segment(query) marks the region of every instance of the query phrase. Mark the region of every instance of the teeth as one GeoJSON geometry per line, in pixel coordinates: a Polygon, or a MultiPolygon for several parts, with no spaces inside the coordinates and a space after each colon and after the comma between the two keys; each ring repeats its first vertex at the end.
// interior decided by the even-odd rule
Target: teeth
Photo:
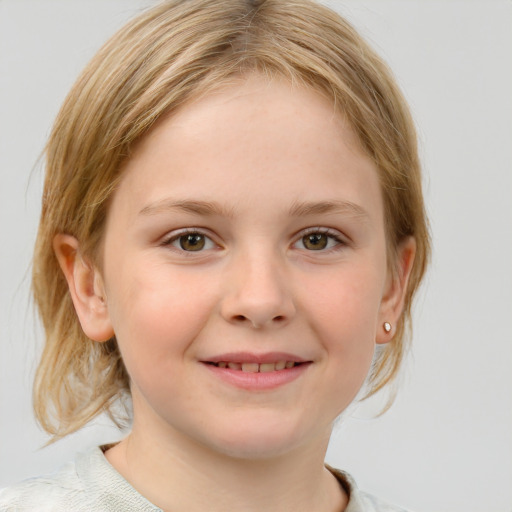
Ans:
{"type": "Polygon", "coordinates": [[[241,368],[243,372],[257,373],[259,370],[259,364],[257,363],[242,363],[241,368]]]}
{"type": "Polygon", "coordinates": [[[257,372],[265,373],[287,369],[293,368],[297,363],[290,361],[280,361],[273,363],[264,363],[260,364],[256,363],[248,363],[228,362],[220,361],[222,362],[214,363],[217,367],[222,368],[228,368],[234,370],[252,373],[259,373],[257,372]]]}
{"type": "Polygon", "coordinates": [[[264,363],[259,365],[259,371],[262,372],[270,372],[275,371],[276,367],[275,363],[264,363]]]}

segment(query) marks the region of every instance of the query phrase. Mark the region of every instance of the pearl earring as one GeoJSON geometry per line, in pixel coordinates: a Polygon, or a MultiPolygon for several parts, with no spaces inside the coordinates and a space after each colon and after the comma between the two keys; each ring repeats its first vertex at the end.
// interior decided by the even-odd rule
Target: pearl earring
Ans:
{"type": "Polygon", "coordinates": [[[390,323],[388,322],[384,322],[383,327],[386,333],[389,333],[392,329],[392,327],[390,323]]]}

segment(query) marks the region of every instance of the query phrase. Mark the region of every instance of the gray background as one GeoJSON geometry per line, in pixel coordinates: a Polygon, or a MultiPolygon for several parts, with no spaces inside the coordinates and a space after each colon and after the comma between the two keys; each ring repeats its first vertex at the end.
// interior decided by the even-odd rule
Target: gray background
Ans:
{"type": "MultiPolygon", "coordinates": [[[[334,434],[327,461],[353,473],[361,487],[418,512],[510,511],[512,507],[512,199],[512,3],[507,0],[470,1],[368,0],[328,2],[354,22],[392,66],[410,102],[419,130],[425,173],[425,188],[434,238],[434,261],[417,307],[414,343],[395,406],[380,419],[370,419],[382,401],[381,397],[359,408],[334,434]]],[[[110,34],[151,0],[0,0],[0,486],[45,472],[72,458],[75,451],[120,437],[105,419],[50,447],[42,448],[48,438],[36,427],[31,410],[31,379],[42,340],[29,299],[29,267],[40,202],[42,171],[37,160],[59,106],[81,68],[110,34]]]]}

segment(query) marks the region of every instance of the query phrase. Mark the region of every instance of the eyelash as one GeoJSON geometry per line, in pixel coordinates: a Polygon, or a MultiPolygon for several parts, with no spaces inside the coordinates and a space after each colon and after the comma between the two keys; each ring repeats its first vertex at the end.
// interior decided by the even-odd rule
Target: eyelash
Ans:
{"type": "MultiPolygon", "coordinates": [[[[329,240],[335,242],[334,246],[313,250],[304,247],[300,249],[309,252],[320,252],[324,253],[339,250],[347,245],[347,241],[340,237],[340,233],[329,228],[316,227],[306,229],[300,232],[297,236],[295,241],[292,245],[293,248],[298,244],[304,241],[307,236],[318,234],[327,236],[329,240]]],[[[187,228],[169,236],[160,244],[165,247],[173,246],[174,242],[179,242],[181,238],[190,235],[198,235],[204,239],[206,245],[210,244],[214,246],[218,246],[214,240],[200,228],[187,228]]],[[[202,247],[196,251],[192,250],[188,251],[180,247],[173,247],[176,251],[191,257],[195,253],[201,253],[214,247],[202,247]]]]}
{"type": "Polygon", "coordinates": [[[317,251],[305,248],[301,249],[310,252],[317,252],[328,253],[332,251],[337,251],[348,245],[346,240],[341,237],[339,232],[329,228],[321,227],[315,227],[306,229],[299,233],[296,241],[293,245],[297,244],[304,241],[307,236],[316,234],[325,235],[331,240],[335,242],[334,246],[317,250],[317,251]]]}
{"type": "MultiPolygon", "coordinates": [[[[193,235],[198,235],[204,238],[205,242],[207,241],[214,246],[218,245],[213,241],[211,236],[207,235],[202,229],[196,228],[188,228],[182,230],[177,233],[173,233],[167,237],[163,241],[161,245],[166,247],[173,246],[174,242],[179,242],[182,237],[193,235]]],[[[175,250],[188,256],[192,255],[196,252],[198,253],[203,252],[204,247],[197,251],[188,251],[182,248],[174,247],[175,250]]],[[[207,247],[208,250],[214,247],[207,247]]]]}

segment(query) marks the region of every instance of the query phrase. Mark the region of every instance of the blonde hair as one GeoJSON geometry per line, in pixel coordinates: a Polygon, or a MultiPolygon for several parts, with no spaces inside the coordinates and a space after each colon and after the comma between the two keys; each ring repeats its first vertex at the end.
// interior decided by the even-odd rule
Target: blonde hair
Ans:
{"type": "Polygon", "coordinates": [[[85,337],[75,313],[66,282],[52,248],[52,240],[57,233],[71,234],[78,239],[83,254],[99,265],[97,250],[101,241],[110,198],[121,177],[121,165],[135,143],[164,115],[170,114],[191,99],[247,72],[256,71],[269,76],[279,75],[328,95],[351,124],[362,146],[378,167],[383,192],[388,243],[391,258],[403,240],[412,235],[416,241],[417,251],[406,293],[405,308],[392,340],[379,354],[369,378],[370,396],[396,377],[406,346],[406,328],[410,324],[412,299],[424,274],[429,256],[429,237],[423,202],[415,128],[406,104],[387,67],[347,21],[329,9],[309,0],[171,0],[160,4],[132,20],[108,41],[88,65],[76,82],[60,110],[46,148],[46,175],[41,218],[33,263],[33,292],[46,334],[46,341],[34,383],[34,407],[39,423],[56,439],[77,430],[101,412],[108,412],[114,420],[119,419],[113,409],[119,398],[129,397],[129,377],[123,364],[115,339],[100,344],[85,337]]]}

